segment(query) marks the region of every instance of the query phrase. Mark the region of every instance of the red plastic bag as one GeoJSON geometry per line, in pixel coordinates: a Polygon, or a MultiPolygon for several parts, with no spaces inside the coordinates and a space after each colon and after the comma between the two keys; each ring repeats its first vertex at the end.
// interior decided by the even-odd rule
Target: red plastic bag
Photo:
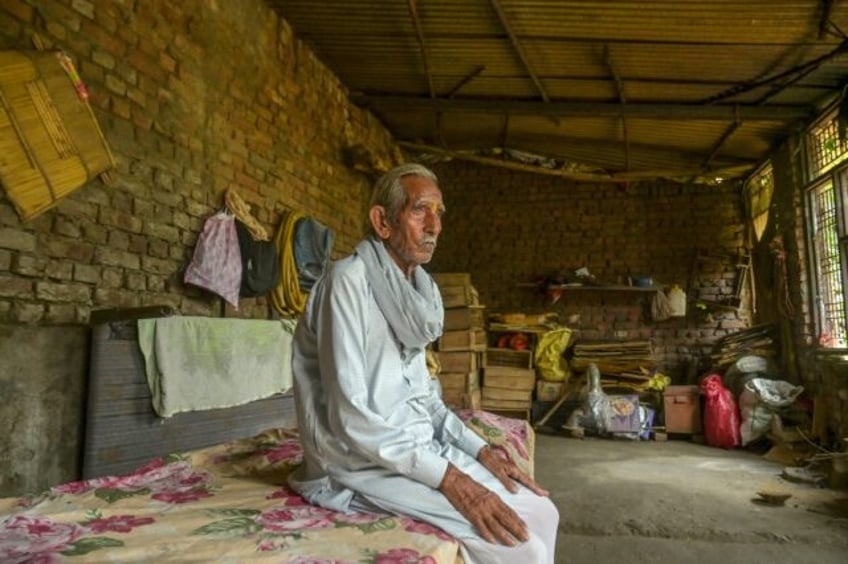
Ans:
{"type": "Polygon", "coordinates": [[[740,418],[737,404],[731,392],[723,386],[720,375],[712,374],[703,378],[700,386],[705,397],[704,416],[704,429],[706,444],[721,448],[734,448],[741,444],[740,418]]]}

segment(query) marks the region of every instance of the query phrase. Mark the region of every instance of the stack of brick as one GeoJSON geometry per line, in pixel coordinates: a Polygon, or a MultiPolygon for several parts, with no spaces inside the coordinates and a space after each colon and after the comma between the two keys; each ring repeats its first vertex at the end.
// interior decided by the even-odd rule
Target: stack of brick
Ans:
{"type": "Polygon", "coordinates": [[[436,343],[440,368],[439,378],[445,403],[454,408],[466,408],[479,409],[481,404],[480,371],[483,365],[486,346],[484,307],[479,304],[478,293],[471,283],[470,273],[433,273],[433,277],[439,286],[445,310],[444,333],[436,343]]]}

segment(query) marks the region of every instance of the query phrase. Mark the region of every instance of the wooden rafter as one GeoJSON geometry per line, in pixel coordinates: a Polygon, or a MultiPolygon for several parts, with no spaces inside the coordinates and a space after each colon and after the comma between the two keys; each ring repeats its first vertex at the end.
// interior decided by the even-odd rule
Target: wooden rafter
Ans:
{"type": "MultiPolygon", "coordinates": [[[[614,80],[619,101],[622,106],[626,105],[626,97],[623,82],[613,62],[608,44],[604,46],[604,57],[605,63],[614,80]]],[[[625,155],[625,169],[630,170],[630,159],[629,136],[626,117],[622,116],[620,119],[624,141],[625,155]]]]}
{"type": "MultiPolygon", "coordinates": [[[[633,171],[618,173],[603,173],[585,172],[561,169],[553,169],[501,159],[476,155],[466,152],[445,149],[424,144],[400,141],[399,145],[409,150],[487,165],[519,171],[567,178],[578,181],[593,182],[629,182],[648,179],[661,178],[681,178],[694,177],[704,174],[702,170],[653,170],[633,171]]],[[[737,176],[741,173],[749,171],[752,165],[746,165],[733,167],[719,168],[709,171],[710,176],[737,176]]]]}
{"type": "Polygon", "coordinates": [[[533,70],[528,58],[517,36],[513,30],[498,0],[489,0],[492,6],[497,14],[501,24],[507,33],[512,46],[535,85],[542,98],[545,102],[549,102],[550,99],[546,91],[539,78],[533,70]]]}
{"type": "Polygon", "coordinates": [[[429,99],[416,96],[373,95],[351,94],[350,99],[358,105],[369,106],[379,110],[430,111],[491,114],[501,114],[507,111],[514,116],[519,115],[554,117],[619,117],[681,120],[732,121],[738,115],[739,119],[750,121],[806,120],[815,116],[815,108],[808,106],[777,104],[762,106],[746,104],[714,104],[710,105],[678,103],[629,103],[623,107],[620,103],[596,102],[551,102],[547,103],[520,101],[506,101],[483,99],[449,99],[443,98],[429,99]]]}

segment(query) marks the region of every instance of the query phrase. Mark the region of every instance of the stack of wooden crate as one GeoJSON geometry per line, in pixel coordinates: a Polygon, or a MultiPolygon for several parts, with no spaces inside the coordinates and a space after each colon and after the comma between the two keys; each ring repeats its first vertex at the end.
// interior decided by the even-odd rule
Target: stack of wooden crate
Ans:
{"type": "Polygon", "coordinates": [[[536,381],[536,373],[534,365],[534,349],[539,332],[539,328],[499,323],[489,324],[488,334],[490,342],[486,352],[485,365],[483,372],[483,383],[481,391],[483,409],[498,412],[510,412],[525,418],[529,418],[536,381]],[[516,343],[521,343],[520,348],[516,348],[516,343]]]}
{"type": "Polygon", "coordinates": [[[484,308],[479,302],[478,293],[471,283],[470,273],[434,273],[433,277],[439,286],[445,310],[444,331],[436,345],[440,368],[439,378],[445,403],[454,408],[468,408],[477,409],[481,408],[480,370],[483,366],[486,347],[486,338],[484,308]]]}

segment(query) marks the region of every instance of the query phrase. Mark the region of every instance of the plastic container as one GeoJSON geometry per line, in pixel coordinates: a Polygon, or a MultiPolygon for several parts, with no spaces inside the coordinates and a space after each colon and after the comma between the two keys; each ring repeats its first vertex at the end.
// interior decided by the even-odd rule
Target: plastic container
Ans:
{"type": "Polygon", "coordinates": [[[685,292],[677,285],[672,285],[672,286],[667,295],[670,308],[670,317],[685,317],[687,306],[687,297],[685,292]]]}

